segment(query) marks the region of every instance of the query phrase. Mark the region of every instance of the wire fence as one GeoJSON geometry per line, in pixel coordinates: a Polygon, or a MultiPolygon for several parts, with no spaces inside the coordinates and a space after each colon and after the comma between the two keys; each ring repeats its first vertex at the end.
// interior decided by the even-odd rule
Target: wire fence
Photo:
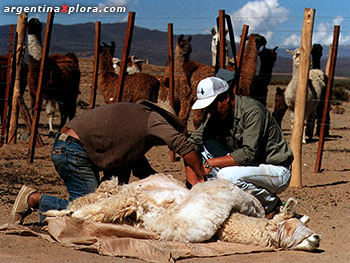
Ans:
{"type": "MultiPolygon", "coordinates": [[[[215,25],[216,17],[209,16],[193,17],[176,17],[162,16],[154,17],[138,16],[135,23],[141,25],[147,22],[158,21],[160,25],[163,20],[165,25],[157,27],[163,33],[167,31],[167,23],[172,22],[175,24],[174,31],[174,35],[185,34],[198,34],[209,35],[208,40],[210,40],[210,29],[199,25],[195,27],[191,26],[191,21],[213,21],[213,25],[215,25]],[[181,26],[176,27],[177,21],[182,21],[184,20],[189,21],[186,27],[181,26]]],[[[93,28],[92,24],[90,35],[91,36],[89,41],[84,40],[80,41],[73,40],[67,40],[62,37],[59,41],[64,41],[69,48],[73,50],[84,48],[90,50],[91,57],[94,49],[93,28]]],[[[151,51],[156,54],[160,54],[162,52],[165,58],[167,58],[167,50],[168,46],[166,34],[164,34],[164,40],[155,44],[150,41],[143,41],[143,49],[151,51]]],[[[281,75],[273,72],[272,76],[268,75],[260,74],[260,79],[266,79],[271,78],[270,85],[282,86],[286,86],[290,80],[292,68],[290,68],[289,74],[281,75]]],[[[263,35],[267,33],[278,34],[280,33],[301,35],[301,26],[299,31],[295,26],[294,29],[282,30],[258,27],[257,28],[258,33],[263,35]]],[[[346,90],[343,92],[344,100],[349,100],[349,95],[347,91],[349,86],[350,81],[347,79],[334,80],[334,88],[341,87],[346,90]]],[[[80,69],[84,74],[83,78],[91,77],[93,72],[92,62],[88,65],[86,64],[80,64],[80,69]]],[[[316,26],[317,28],[317,23],[326,23],[331,24],[334,18],[329,16],[317,16],[316,26]]],[[[316,31],[328,35],[333,35],[333,28],[329,27],[329,30],[325,29],[316,31]]],[[[239,42],[239,36],[242,30],[236,26],[234,29],[234,33],[236,37],[236,42],[239,42]]],[[[342,99],[335,97],[333,88],[333,96],[330,102],[334,105],[338,104],[342,99]]],[[[298,16],[289,16],[288,18],[292,21],[302,21],[304,17],[298,16]]],[[[268,105],[274,103],[274,96],[270,96],[266,97],[268,105]]],[[[345,35],[350,33],[347,26],[346,26],[340,31],[345,35]]],[[[115,16],[109,15],[104,15],[102,19],[107,20],[115,18],[115,16]]],[[[348,17],[342,17],[345,25],[350,22],[350,16],[348,17]]],[[[84,19],[96,19],[99,17],[86,15],[85,14],[84,19]]],[[[2,79],[0,82],[1,87],[5,87],[7,82],[2,79]]],[[[248,17],[251,19],[266,19],[269,17],[260,17],[248,17]]],[[[122,40],[124,38],[125,31],[118,32],[122,40]]],[[[56,47],[59,46],[56,41],[52,41],[52,47],[56,47]]],[[[324,56],[327,56],[329,48],[324,48],[324,56]]],[[[208,51],[210,57],[210,41],[208,41],[208,51]]],[[[154,71],[150,71],[144,70],[145,73],[154,74],[154,71]]],[[[2,66],[1,70],[7,70],[7,65],[2,66]]],[[[82,82],[88,83],[88,80],[82,78],[82,82]]],[[[280,48],[286,48],[287,46],[281,45],[280,48]]],[[[324,100],[319,100],[319,103],[324,103],[324,100]]],[[[4,100],[3,97],[0,97],[0,102],[4,100]]],[[[12,16],[9,14],[3,14],[6,16],[12,16]]],[[[175,78],[179,73],[175,72],[175,78]]],[[[157,74],[162,75],[159,71],[157,74]]],[[[241,77],[246,78],[243,74],[241,77]]],[[[281,17],[273,17],[277,19],[281,17]]],[[[130,52],[134,52],[132,48],[130,52]]],[[[194,49],[192,53],[196,53],[194,49]]],[[[165,70],[164,66],[161,70],[165,70]]],[[[290,57],[290,64],[292,60],[290,57]]],[[[340,94],[335,95],[340,96],[340,94]]]]}

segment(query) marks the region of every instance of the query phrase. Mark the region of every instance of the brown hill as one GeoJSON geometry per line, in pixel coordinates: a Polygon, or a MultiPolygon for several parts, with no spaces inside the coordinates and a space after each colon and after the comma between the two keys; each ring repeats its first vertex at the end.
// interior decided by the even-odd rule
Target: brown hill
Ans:
{"type": "MultiPolygon", "coordinates": [[[[69,25],[54,24],[53,29],[51,42],[50,53],[60,53],[73,52],[82,57],[89,57],[93,56],[94,46],[94,23],[77,24],[69,25]]],[[[131,53],[143,59],[149,59],[150,63],[163,66],[168,59],[168,47],[167,32],[163,32],[158,30],[152,30],[145,28],[135,26],[133,34],[131,49],[131,53]]],[[[101,41],[108,43],[112,41],[116,41],[116,47],[115,56],[120,57],[122,53],[124,44],[126,28],[126,23],[102,23],[101,28],[101,41]]],[[[208,34],[200,34],[192,35],[192,52],[191,59],[209,65],[211,64],[211,52],[210,48],[211,40],[211,36],[209,32],[208,34]]],[[[340,46],[338,53],[338,57],[336,71],[336,76],[350,77],[350,47],[346,46],[340,46]]],[[[292,60],[284,49],[280,48],[277,50],[278,56],[274,69],[274,73],[291,73],[292,69],[292,60]]],[[[0,26],[0,54],[7,54],[9,29],[9,25],[0,26]]],[[[322,69],[325,66],[328,54],[328,48],[324,47],[324,53],[322,63],[322,69]]],[[[174,39],[175,45],[178,35],[174,35],[174,39]]],[[[236,33],[236,41],[239,41],[238,36],[236,33]]],[[[266,44],[270,48],[269,43],[266,44]]]]}

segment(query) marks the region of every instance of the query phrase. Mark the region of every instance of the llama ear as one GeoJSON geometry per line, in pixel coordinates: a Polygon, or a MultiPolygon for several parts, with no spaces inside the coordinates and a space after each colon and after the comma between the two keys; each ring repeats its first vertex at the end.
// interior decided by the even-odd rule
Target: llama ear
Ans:
{"type": "Polygon", "coordinates": [[[216,34],[216,30],[214,26],[211,28],[211,34],[214,36],[216,34]]]}
{"type": "Polygon", "coordinates": [[[181,34],[178,39],[178,43],[179,43],[183,40],[184,36],[185,35],[181,34]]]}
{"type": "Polygon", "coordinates": [[[274,53],[278,48],[278,46],[277,46],[273,49],[274,53]]]}
{"type": "Polygon", "coordinates": [[[295,214],[297,205],[297,201],[294,199],[293,198],[289,198],[285,205],[284,204],[283,210],[283,214],[286,216],[293,216],[295,214]]]}
{"type": "Polygon", "coordinates": [[[188,38],[188,41],[191,42],[192,38],[191,34],[188,38]]]}

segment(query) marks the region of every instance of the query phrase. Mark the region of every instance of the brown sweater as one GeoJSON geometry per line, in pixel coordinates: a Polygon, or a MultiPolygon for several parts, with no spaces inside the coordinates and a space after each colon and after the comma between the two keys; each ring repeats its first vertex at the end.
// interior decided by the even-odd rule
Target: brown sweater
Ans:
{"type": "Polygon", "coordinates": [[[115,103],[104,105],[92,110],[86,112],[67,123],[66,126],[72,129],[76,132],[80,139],[93,164],[102,170],[113,168],[128,163],[132,162],[144,156],[147,151],[154,146],[159,145],[168,145],[169,149],[183,156],[193,150],[194,146],[187,140],[185,136],[172,127],[160,114],[148,107],[140,104],[130,103],[115,103]]]}

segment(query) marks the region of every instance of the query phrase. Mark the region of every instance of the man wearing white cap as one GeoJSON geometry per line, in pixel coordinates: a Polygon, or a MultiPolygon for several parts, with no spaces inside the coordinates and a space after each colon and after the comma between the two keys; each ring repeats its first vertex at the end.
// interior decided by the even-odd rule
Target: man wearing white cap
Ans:
{"type": "MultiPolygon", "coordinates": [[[[226,70],[220,70],[216,77],[209,77],[199,82],[197,89],[197,100],[191,109],[205,109],[208,113],[207,117],[198,129],[194,131],[189,140],[196,146],[196,150],[202,154],[206,171],[215,177],[230,180],[243,189],[251,193],[262,203],[266,214],[276,211],[281,202],[277,195],[288,187],[290,180],[290,167],[293,160],[293,154],[284,138],[281,130],[268,110],[259,102],[251,98],[234,94],[227,81],[232,83],[234,79],[234,73],[226,70]]],[[[196,183],[196,177],[190,167],[186,166],[187,177],[191,185],[196,183]]]]}

